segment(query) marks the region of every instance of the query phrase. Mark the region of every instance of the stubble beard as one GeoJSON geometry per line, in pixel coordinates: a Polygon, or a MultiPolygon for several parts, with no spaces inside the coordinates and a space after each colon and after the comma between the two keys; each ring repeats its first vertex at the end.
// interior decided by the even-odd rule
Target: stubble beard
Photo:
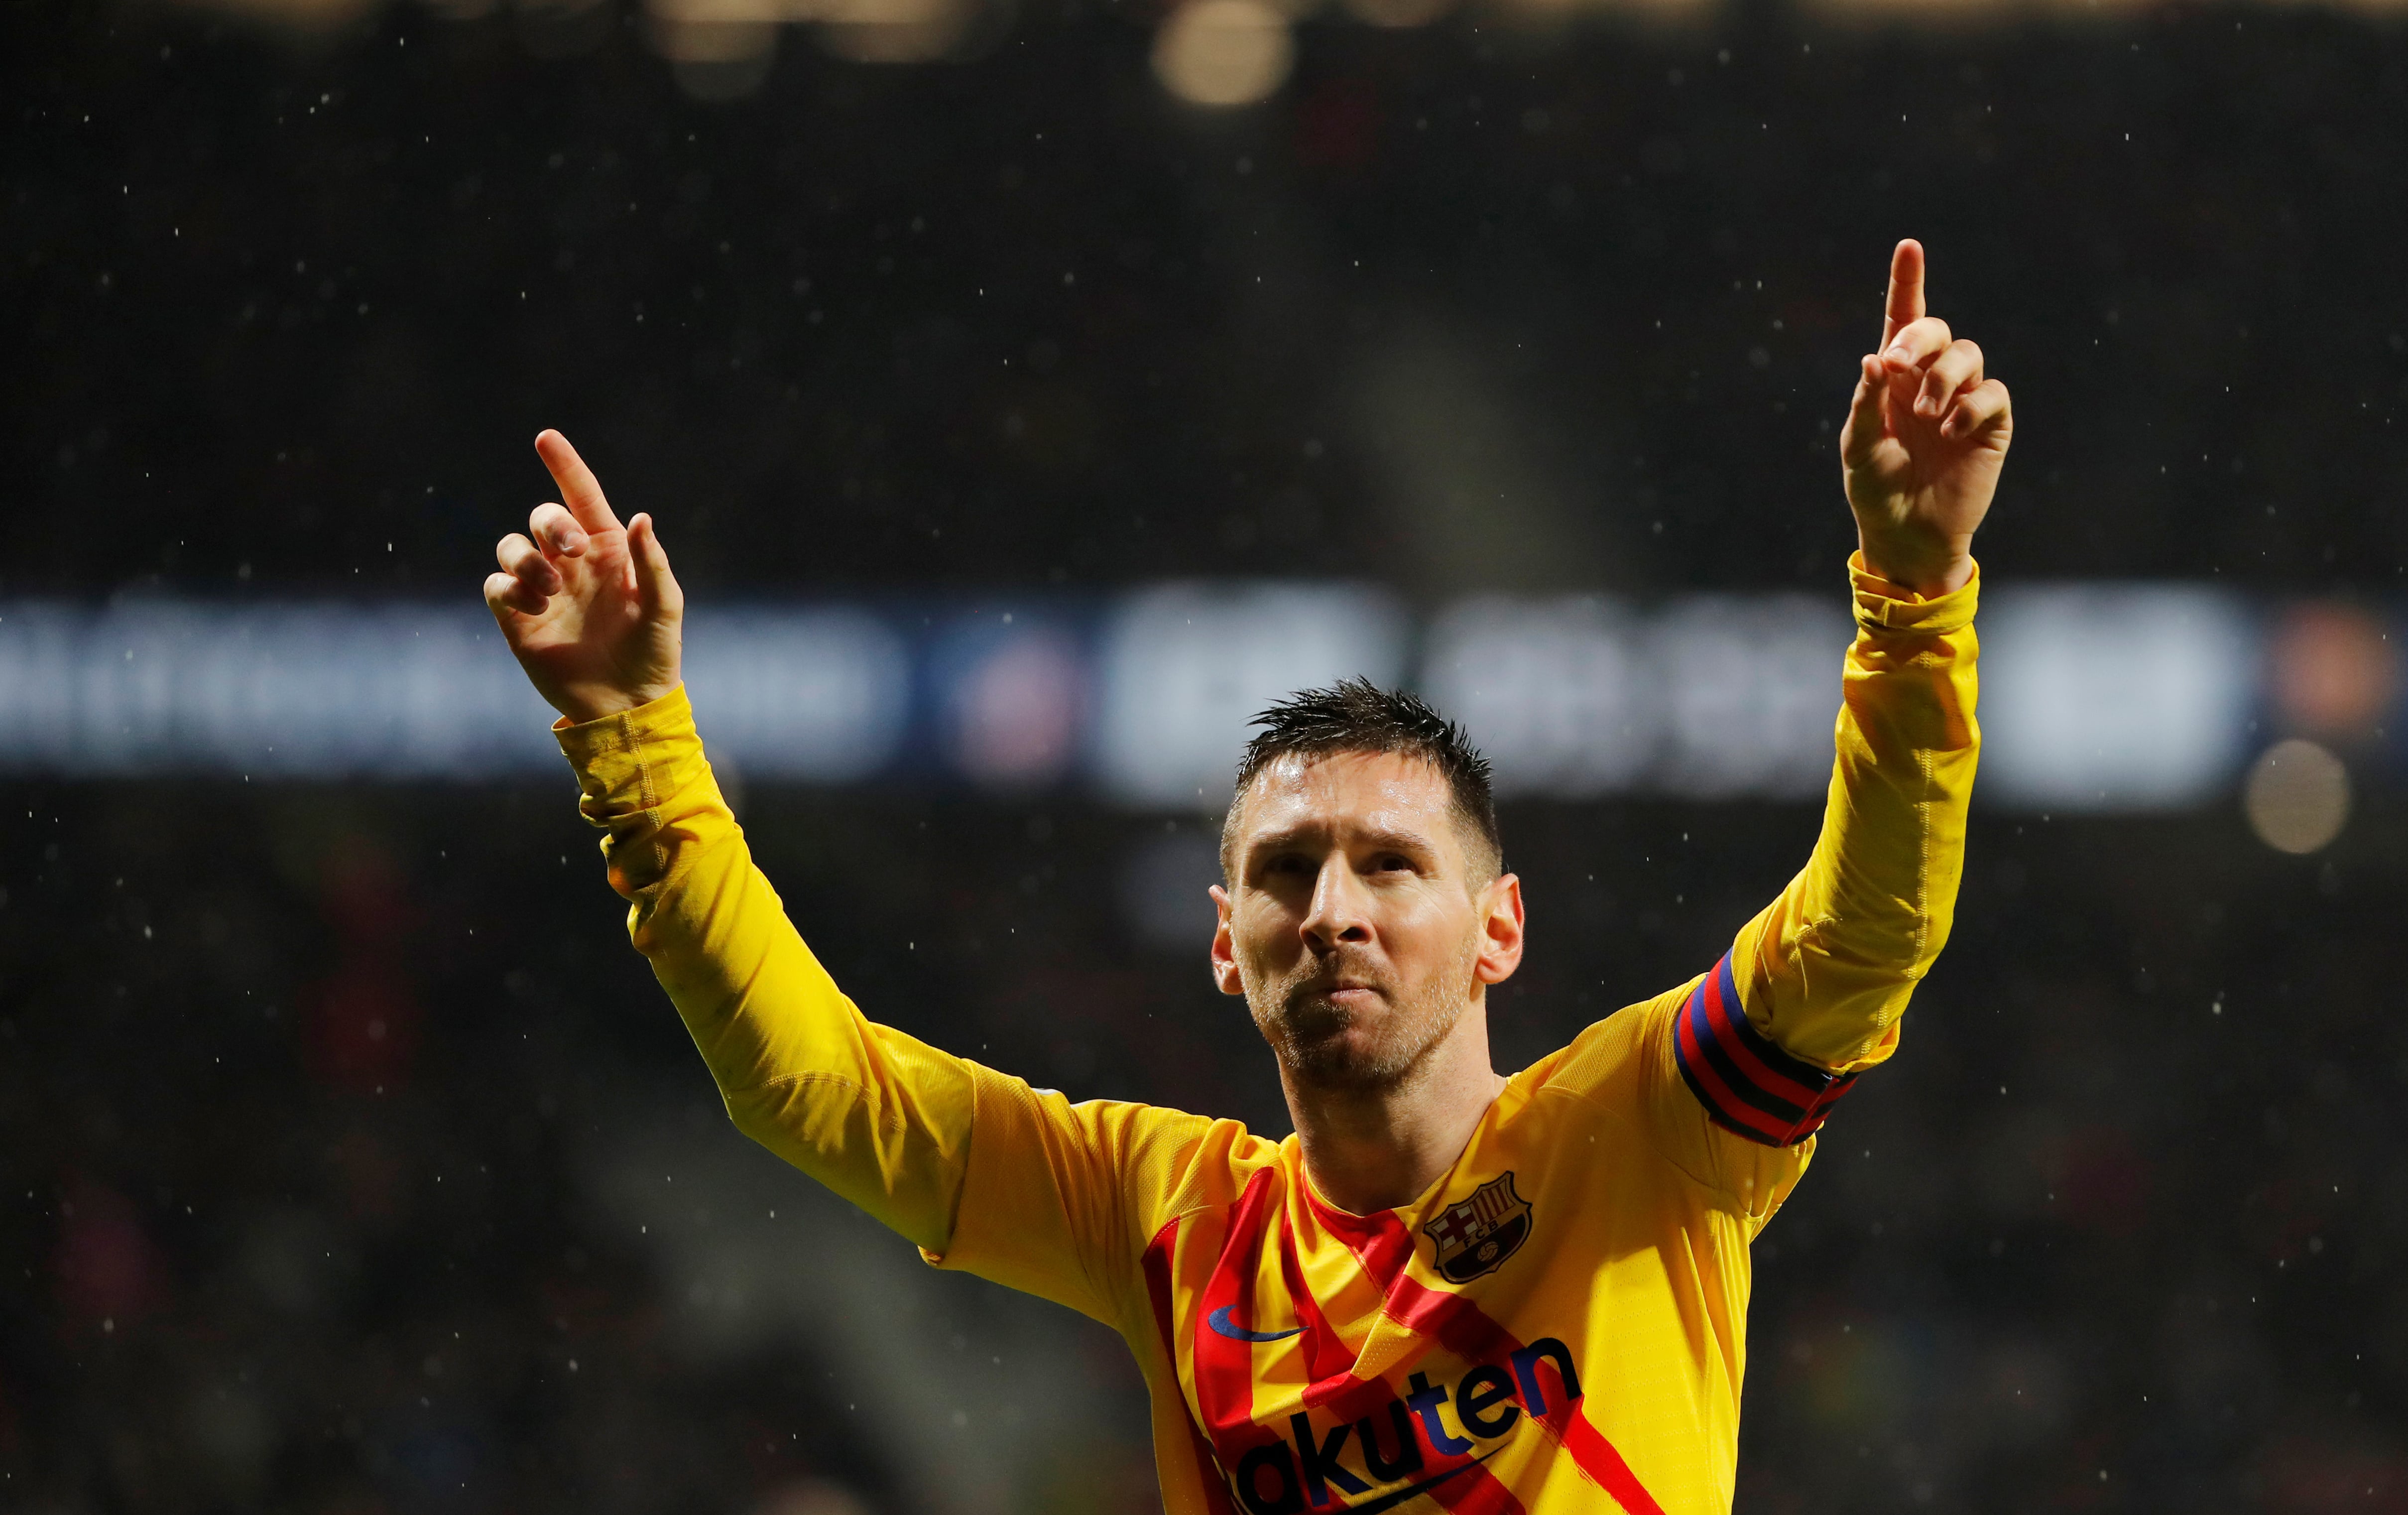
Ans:
{"type": "Polygon", "coordinates": [[[1468,948],[1445,970],[1401,995],[1387,975],[1344,952],[1303,966],[1281,982],[1248,990],[1252,1017],[1285,1070],[1306,1086],[1336,1091],[1361,1092],[1392,1087],[1410,1079],[1427,1056],[1456,1026],[1469,1003],[1475,948],[1468,948]],[[1331,1001],[1332,985],[1341,977],[1375,984],[1386,1003],[1374,1012],[1369,1036],[1351,1035],[1367,1018],[1364,1013],[1331,1001]]]}

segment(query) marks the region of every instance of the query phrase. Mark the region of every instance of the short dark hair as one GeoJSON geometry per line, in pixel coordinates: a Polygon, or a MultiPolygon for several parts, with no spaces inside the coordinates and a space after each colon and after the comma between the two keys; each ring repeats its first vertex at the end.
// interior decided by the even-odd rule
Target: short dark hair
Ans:
{"type": "Polygon", "coordinates": [[[1501,844],[1491,788],[1491,764],[1469,741],[1464,729],[1417,696],[1399,690],[1383,690],[1366,679],[1354,677],[1327,687],[1299,691],[1260,712],[1251,723],[1261,729],[1249,742],[1237,770],[1235,795],[1226,819],[1221,851],[1225,876],[1230,876],[1240,811],[1252,782],[1269,763],[1288,755],[1312,759],[1341,753],[1399,754],[1426,762],[1447,782],[1455,816],[1471,843],[1475,869],[1484,864],[1491,878],[1502,868],[1501,844]]]}

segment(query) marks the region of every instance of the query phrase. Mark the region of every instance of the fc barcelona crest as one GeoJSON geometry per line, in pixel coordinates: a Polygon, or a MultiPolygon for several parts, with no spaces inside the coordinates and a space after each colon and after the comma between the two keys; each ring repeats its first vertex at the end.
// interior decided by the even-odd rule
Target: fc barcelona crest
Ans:
{"type": "Polygon", "coordinates": [[[1496,1270],[1526,1242],[1532,1225],[1532,1206],[1516,1193],[1512,1171],[1480,1187],[1465,1199],[1445,1207],[1422,1229],[1435,1243],[1434,1271],[1449,1282],[1461,1284],[1496,1270]]]}

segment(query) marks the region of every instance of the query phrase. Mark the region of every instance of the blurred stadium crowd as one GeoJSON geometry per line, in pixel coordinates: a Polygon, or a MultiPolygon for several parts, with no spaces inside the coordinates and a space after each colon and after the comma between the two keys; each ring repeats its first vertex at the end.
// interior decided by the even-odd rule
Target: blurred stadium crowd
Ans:
{"type": "MultiPolygon", "coordinates": [[[[2015,387],[2023,431],[1982,556],[1993,585],[2162,579],[2244,608],[2233,751],[2155,809],[2000,802],[1978,811],[1958,929],[1891,1065],[1861,1086],[1758,1253],[1741,1509],[2408,1512],[2408,1176],[2385,1132],[2406,1091],[2408,800],[2398,784],[2408,293],[2398,275],[2408,41],[2380,9],[1965,7],[1931,27],[1833,3],[1588,10],[1100,6],[169,7],[44,1],[0,14],[0,287],[18,359],[0,374],[1,651],[36,600],[56,615],[453,613],[543,486],[525,439],[561,425],[626,507],[653,510],[697,606],[775,616],[792,599],[910,609],[1140,603],[1173,578],[1353,584],[1423,660],[1479,604],[1621,606],[1655,625],[1699,593],[1839,597],[1847,534],[1830,441],[1896,236],[1930,245],[1937,303],[2015,387]]],[[[738,1139],[623,931],[563,768],[342,779],[106,760],[42,735],[117,653],[94,636],[71,666],[0,658],[0,742],[24,816],[0,828],[0,1510],[717,1510],[744,1515],[1155,1508],[1138,1378],[1099,1327],[921,1264],[738,1139]]],[[[797,777],[746,759],[740,813],[794,915],[871,1016],[1074,1095],[1158,1100],[1284,1129],[1268,1054],[1201,973],[1213,797],[1089,782],[1071,762],[976,783],[907,761],[797,777]]],[[[1503,817],[1534,911],[1533,961],[1499,998],[1500,1060],[1516,1068],[1596,1016],[1701,970],[1805,855],[1817,815],[1794,784],[1594,784],[1534,782],[1503,817]]],[[[2113,669],[2132,644],[2102,634],[2065,654],[2113,669]]],[[[374,744],[411,734],[347,704],[374,744]]]]}

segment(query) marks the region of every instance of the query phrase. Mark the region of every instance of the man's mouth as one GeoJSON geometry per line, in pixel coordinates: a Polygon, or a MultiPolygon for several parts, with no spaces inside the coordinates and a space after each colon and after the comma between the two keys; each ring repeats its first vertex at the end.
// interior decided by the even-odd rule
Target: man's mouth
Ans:
{"type": "Polygon", "coordinates": [[[1289,1001],[1293,1004],[1303,1004],[1317,1002],[1331,1008],[1351,1011],[1369,1009],[1382,1001],[1384,996],[1375,984],[1356,976],[1343,975],[1328,980],[1309,980],[1299,986],[1289,1001]]]}

